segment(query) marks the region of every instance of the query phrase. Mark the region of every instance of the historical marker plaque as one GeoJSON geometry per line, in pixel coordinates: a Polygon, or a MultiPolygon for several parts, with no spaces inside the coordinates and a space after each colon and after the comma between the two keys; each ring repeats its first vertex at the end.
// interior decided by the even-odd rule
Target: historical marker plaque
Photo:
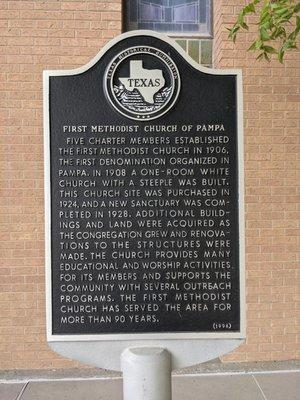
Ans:
{"type": "Polygon", "coordinates": [[[136,33],[110,43],[88,66],[72,71],[47,71],[44,78],[45,86],[46,224],[47,236],[47,320],[49,340],[58,340],[61,335],[67,340],[119,338],[244,337],[243,234],[243,209],[241,111],[241,78],[238,71],[218,71],[201,68],[187,59],[182,51],[157,35],[136,33]]]}

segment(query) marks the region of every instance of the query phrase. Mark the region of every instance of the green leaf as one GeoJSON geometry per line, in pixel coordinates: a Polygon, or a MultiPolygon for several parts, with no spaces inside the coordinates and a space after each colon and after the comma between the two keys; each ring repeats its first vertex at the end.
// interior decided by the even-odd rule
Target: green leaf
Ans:
{"type": "Polygon", "coordinates": [[[298,16],[296,16],[296,29],[298,33],[300,30],[300,17],[298,16]]]}
{"type": "Polygon", "coordinates": [[[282,49],[280,49],[278,53],[278,58],[281,64],[282,62],[283,64],[284,50],[282,49]]]}
{"type": "Polygon", "coordinates": [[[261,47],[266,53],[273,54],[277,54],[277,50],[274,47],[270,46],[263,46],[261,47]]]}
{"type": "Polygon", "coordinates": [[[248,31],[247,15],[258,12],[257,23],[258,28],[257,39],[253,41],[248,50],[259,51],[258,60],[265,59],[270,62],[272,54],[277,54],[278,60],[283,62],[286,51],[295,49],[297,37],[300,33],[300,16],[296,15],[300,10],[300,5],[299,0],[249,0],[237,17],[237,21],[229,31],[228,37],[235,43],[239,31],[243,29],[248,31]],[[269,45],[266,46],[266,41],[269,45]]]}
{"type": "Polygon", "coordinates": [[[277,9],[281,9],[282,7],[282,5],[280,4],[277,3],[279,2],[272,2],[274,3],[270,3],[271,10],[272,9],[276,10],[277,9]]]}
{"type": "Polygon", "coordinates": [[[264,53],[259,54],[256,58],[256,60],[260,60],[264,57],[264,53]]]}
{"type": "Polygon", "coordinates": [[[244,21],[244,16],[241,12],[238,17],[237,22],[238,24],[242,24],[244,21]]]}
{"type": "Polygon", "coordinates": [[[260,19],[259,23],[261,24],[265,23],[265,22],[270,20],[270,17],[269,10],[264,10],[266,11],[262,11],[260,15],[260,19]]]}
{"type": "Polygon", "coordinates": [[[241,22],[241,27],[244,29],[248,30],[249,29],[248,25],[244,22],[242,24],[241,22]]]}
{"type": "Polygon", "coordinates": [[[260,36],[263,41],[266,41],[270,39],[270,36],[266,29],[262,27],[260,30],[260,36]]]}
{"type": "Polygon", "coordinates": [[[254,41],[248,49],[249,50],[257,50],[256,43],[256,41],[254,41]]]}
{"type": "Polygon", "coordinates": [[[256,49],[261,49],[263,45],[263,42],[259,39],[258,39],[253,43],[255,43],[256,49]]]}
{"type": "Polygon", "coordinates": [[[255,7],[253,3],[248,4],[245,8],[244,6],[243,12],[244,14],[249,13],[255,13],[255,7]]]}

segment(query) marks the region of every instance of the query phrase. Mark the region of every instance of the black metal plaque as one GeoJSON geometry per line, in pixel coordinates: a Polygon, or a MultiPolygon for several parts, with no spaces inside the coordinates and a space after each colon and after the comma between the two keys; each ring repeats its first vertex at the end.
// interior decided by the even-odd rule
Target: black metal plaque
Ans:
{"type": "Polygon", "coordinates": [[[49,248],[51,275],[49,304],[51,335],[65,335],[171,333],[188,332],[207,335],[241,333],[241,255],[242,237],[240,191],[238,112],[238,78],[235,72],[220,73],[198,68],[190,63],[179,49],[157,36],[135,34],[116,41],[106,49],[94,64],[75,71],[48,73],[46,77],[47,92],[46,129],[49,141],[45,148],[49,155],[49,248]]]}

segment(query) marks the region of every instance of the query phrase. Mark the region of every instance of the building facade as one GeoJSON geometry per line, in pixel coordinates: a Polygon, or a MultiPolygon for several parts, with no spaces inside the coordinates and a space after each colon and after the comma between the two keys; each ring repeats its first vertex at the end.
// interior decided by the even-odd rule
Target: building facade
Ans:
{"type": "Polygon", "coordinates": [[[217,68],[241,68],[243,72],[244,96],[246,243],[247,337],[244,345],[222,358],[224,362],[290,360],[299,358],[299,326],[296,321],[299,314],[299,291],[297,287],[299,239],[299,216],[297,192],[297,147],[300,123],[299,52],[289,52],[283,65],[275,60],[271,63],[255,61],[255,54],[246,51],[255,35],[255,26],[239,35],[236,45],[229,40],[226,28],[231,26],[244,1],[240,0],[197,1],[169,0],[137,1],[105,0],[34,1],[20,0],[1,0],[0,5],[0,32],[1,40],[0,83],[1,102],[0,121],[1,158],[0,211],[1,216],[0,285],[0,369],[64,368],[78,366],[76,362],[64,359],[51,351],[45,340],[44,232],[43,155],[42,75],[44,69],[68,69],[78,67],[88,62],[106,42],[126,29],[151,28],[169,33],[197,62],[217,68]]]}

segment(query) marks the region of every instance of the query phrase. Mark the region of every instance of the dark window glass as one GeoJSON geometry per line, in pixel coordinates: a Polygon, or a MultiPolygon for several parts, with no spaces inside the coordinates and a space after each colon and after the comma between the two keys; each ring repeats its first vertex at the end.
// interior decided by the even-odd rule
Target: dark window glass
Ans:
{"type": "Polygon", "coordinates": [[[125,0],[125,28],[127,31],[135,29],[143,29],[147,27],[160,31],[177,34],[182,34],[186,33],[193,34],[202,34],[209,35],[211,31],[210,15],[211,13],[211,0],[125,0]]]}

